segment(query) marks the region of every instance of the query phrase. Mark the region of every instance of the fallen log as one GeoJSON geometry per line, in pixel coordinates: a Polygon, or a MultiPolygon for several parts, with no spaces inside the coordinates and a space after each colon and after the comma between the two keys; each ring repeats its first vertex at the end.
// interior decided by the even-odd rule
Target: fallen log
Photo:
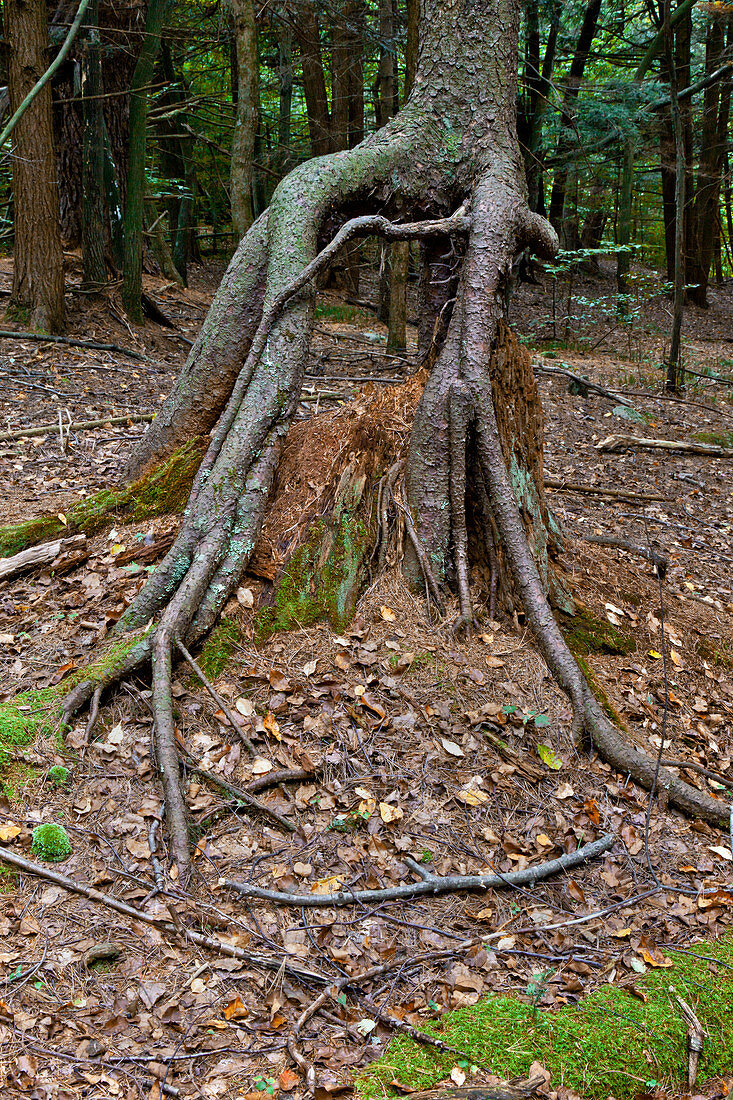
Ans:
{"type": "Polygon", "coordinates": [[[80,560],[80,554],[86,549],[87,537],[82,534],[63,539],[58,539],[34,546],[6,559],[0,559],[0,581],[6,580],[23,573],[53,562],[61,555],[73,554],[75,561],[80,560]]]}
{"type": "Polygon", "coordinates": [[[661,501],[668,501],[669,497],[659,494],[649,494],[628,490],[615,489],[610,487],[545,478],[544,483],[545,487],[566,492],[607,496],[619,499],[644,502],[661,501]]]}
{"type": "Polygon", "coordinates": [[[298,894],[270,890],[228,879],[221,879],[222,884],[242,895],[283,905],[315,908],[338,907],[354,904],[368,904],[462,891],[494,889],[509,886],[532,886],[538,882],[575,867],[608,851],[614,844],[615,836],[608,834],[595,841],[551,861],[504,875],[498,874],[436,876],[408,857],[404,861],[422,880],[384,889],[344,890],[330,894],[298,894]]]}
{"type": "Polygon", "coordinates": [[[634,448],[691,454],[709,457],[733,458],[733,450],[710,444],[695,442],[646,438],[629,435],[612,435],[595,445],[596,450],[603,453],[621,453],[634,448]]]}
{"type": "MultiPolygon", "coordinates": [[[[116,426],[141,422],[150,422],[155,418],[155,413],[136,413],[118,417],[108,417],[100,419],[85,421],[64,425],[64,430],[66,434],[76,431],[93,429],[97,427],[116,426]]],[[[58,423],[41,425],[30,428],[12,430],[0,433],[0,441],[8,441],[22,438],[39,436],[49,432],[58,432],[58,423]]]]}
{"type": "Polygon", "coordinates": [[[23,331],[0,330],[0,339],[12,339],[20,341],[28,341],[44,343],[49,342],[75,347],[79,347],[96,350],[115,352],[137,360],[145,360],[146,356],[141,353],[119,345],[78,339],[56,335],[45,334],[23,331]]]}

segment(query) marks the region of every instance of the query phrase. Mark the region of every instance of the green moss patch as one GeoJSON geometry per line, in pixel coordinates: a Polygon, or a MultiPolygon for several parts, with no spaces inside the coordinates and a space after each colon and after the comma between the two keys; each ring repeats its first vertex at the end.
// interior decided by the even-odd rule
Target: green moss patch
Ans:
{"type": "Polygon", "coordinates": [[[215,679],[220,675],[243,640],[241,630],[235,619],[225,617],[212,631],[203,646],[199,660],[200,665],[205,674],[211,679],[215,679]]]}
{"type": "Polygon", "coordinates": [[[693,434],[693,438],[697,441],[727,449],[733,449],[733,431],[729,430],[723,430],[721,431],[702,431],[693,434]]]}
{"type": "Polygon", "coordinates": [[[588,609],[579,606],[574,616],[560,615],[560,624],[569,647],[575,656],[586,656],[593,653],[598,654],[628,655],[636,651],[637,645],[633,637],[618,630],[610,623],[595,617],[588,609]]]}
{"type": "Polygon", "coordinates": [[[733,646],[730,642],[723,640],[717,645],[712,642],[707,638],[701,638],[697,643],[695,647],[697,653],[706,660],[729,670],[733,669],[733,646]]]}
{"type": "Polygon", "coordinates": [[[58,862],[65,860],[70,854],[72,849],[69,837],[64,827],[56,823],[44,823],[33,829],[31,852],[43,861],[58,862]]]}
{"type": "Polygon", "coordinates": [[[29,547],[54,538],[79,533],[93,535],[120,519],[138,522],[160,515],[180,513],[185,506],[195,474],[201,461],[202,443],[195,440],[184,445],[151,472],[129,486],[114,490],[104,490],[74,505],[67,514],[65,523],[56,516],[36,518],[19,524],[0,528],[0,557],[9,557],[29,547]]]}
{"type": "MultiPolygon", "coordinates": [[[[604,1100],[611,1094],[618,1100],[630,1100],[640,1092],[653,1091],[657,1084],[684,1092],[687,1062],[687,1033],[675,995],[692,1005],[707,1032],[699,1067],[699,1082],[730,1071],[733,1060],[733,1028],[729,1025],[733,1008],[733,937],[728,936],[714,944],[696,945],[691,949],[716,961],[712,962],[680,952],[669,952],[673,965],[635,979],[636,997],[621,986],[602,986],[577,1005],[563,1007],[557,1011],[536,1009],[531,1003],[510,996],[489,996],[473,1006],[450,1013],[420,1028],[465,1053],[469,1061],[482,1065],[503,1078],[526,1075],[532,1062],[538,1060],[551,1074],[554,1088],[562,1084],[593,1100],[604,1100]]],[[[414,1090],[429,1089],[448,1075],[457,1058],[401,1037],[393,1039],[384,1055],[365,1070],[356,1081],[358,1095],[365,1100],[375,1097],[400,1095],[389,1085],[394,1079],[414,1090]]]]}
{"type": "Polygon", "coordinates": [[[312,526],[308,540],[293,553],[276,584],[273,605],[259,610],[255,619],[255,639],[259,644],[276,631],[302,627],[326,618],[335,630],[342,631],[353,616],[356,603],[366,571],[366,558],[371,542],[367,525],[350,511],[342,510],[330,523],[320,520],[312,526]]]}

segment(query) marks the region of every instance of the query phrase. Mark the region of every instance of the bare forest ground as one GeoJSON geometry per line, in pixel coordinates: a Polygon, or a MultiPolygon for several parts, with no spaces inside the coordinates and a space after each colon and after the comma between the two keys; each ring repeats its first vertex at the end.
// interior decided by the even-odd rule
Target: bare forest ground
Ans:
{"type": "MultiPolygon", "coordinates": [[[[183,665],[174,684],[181,741],[200,766],[241,787],[272,770],[305,768],[307,779],[263,791],[263,800],[298,826],[292,835],[236,804],[196,775],[189,776],[189,807],[199,835],[191,891],[156,893],[150,846],[162,801],[149,751],[151,724],[143,697],[124,688],[106,702],[94,743],[84,748],[83,721],[69,735],[65,752],[52,737],[17,752],[7,769],[0,828],[26,856],[35,824],[61,820],[73,839],[73,854],[54,869],[165,920],[174,906],[179,929],[175,937],[30,876],[10,880],[0,903],[0,1026],[4,1097],[158,1097],[163,1079],[170,1095],[220,1097],[304,1092],[285,1045],[296,1020],[321,992],[310,980],[212,953],[187,941],[185,930],[207,928],[231,944],[326,976],[329,982],[353,976],[347,995],[305,1024],[297,1047],[316,1068],[321,1099],[348,1091],[357,1071],[384,1050],[392,1032],[386,1024],[356,1030],[371,1014],[359,994],[415,1027],[490,990],[526,996],[534,973],[555,965],[538,1003],[548,1007],[575,1002],[600,983],[630,981],[670,946],[714,939],[730,928],[731,839],[655,803],[645,848],[647,794],[571,743],[569,710],[520,620],[484,621],[482,633],[463,640],[407,590],[395,569],[375,580],[342,637],[322,623],[255,645],[247,590],[228,609],[241,628],[234,657],[217,678],[218,691],[240,714],[262,757],[251,762],[222,712],[183,665]],[[422,860],[435,874],[514,872],[612,831],[618,840],[610,855],[528,890],[501,890],[337,910],[284,908],[239,897],[219,882],[223,877],[299,893],[392,886],[416,878],[402,859],[422,860]],[[503,928],[502,950],[460,947],[460,943],[503,928]],[[71,785],[57,788],[46,776],[54,763],[71,768],[71,785]],[[358,986],[358,974],[379,965],[384,973],[358,986]],[[655,885],[646,857],[664,889],[635,901],[655,885]],[[571,923],[600,909],[607,915],[571,923]]],[[[630,326],[616,325],[608,273],[577,279],[566,323],[567,285],[557,287],[554,334],[551,285],[520,288],[511,301],[511,321],[540,361],[568,367],[611,389],[624,389],[638,412],[634,421],[612,400],[568,393],[567,378],[539,375],[546,416],[547,477],[664,497],[647,503],[552,490],[551,503],[568,539],[563,559],[574,593],[597,623],[613,624],[627,653],[591,652],[585,659],[636,743],[658,750],[665,701],[664,653],[670,702],[664,755],[733,779],[733,564],[730,460],[659,452],[599,453],[593,444],[619,433],[680,440],[733,430],[733,387],[697,380],[682,403],[658,397],[669,308],[648,271],[639,273],[642,303],[630,326]],[[662,588],[646,560],[629,550],[584,541],[584,535],[611,537],[668,554],[669,566],[662,588]]],[[[48,424],[43,435],[0,443],[0,523],[67,511],[76,500],[108,486],[145,425],[133,422],[65,435],[66,423],[155,411],[175,377],[214,291],[219,271],[196,272],[187,292],[148,276],[146,287],[177,327],[129,329],[114,298],[89,303],[75,292],[74,260],[68,273],[70,333],[143,351],[145,360],[54,344],[4,340],[0,345],[0,431],[48,424]]],[[[90,559],[59,578],[43,570],[0,584],[0,698],[53,684],[84,661],[146,577],[145,566],[115,559],[176,526],[174,516],[122,526],[94,537],[90,559]]],[[[384,328],[368,313],[324,292],[302,416],[336,409],[371,376],[376,387],[403,384],[415,363],[383,355],[384,328]]],[[[690,308],[685,323],[686,366],[733,376],[733,284],[724,285],[707,313],[690,308]]],[[[698,772],[683,777],[725,798],[725,789],[698,772]]],[[[10,264],[0,263],[0,294],[10,286],[10,264]]],[[[725,1084],[709,1082],[706,1095],[724,1095],[725,1084]]]]}

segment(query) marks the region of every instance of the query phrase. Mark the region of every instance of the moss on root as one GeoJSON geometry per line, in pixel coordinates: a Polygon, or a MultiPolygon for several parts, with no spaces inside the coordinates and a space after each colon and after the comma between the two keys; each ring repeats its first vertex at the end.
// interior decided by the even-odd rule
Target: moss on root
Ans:
{"type": "Polygon", "coordinates": [[[352,617],[366,571],[365,558],[371,542],[366,522],[345,509],[330,524],[319,520],[312,527],[307,541],[292,555],[276,585],[273,605],[259,610],[255,618],[255,639],[259,644],[276,631],[306,626],[326,618],[335,630],[341,631],[352,617]]]}
{"type": "MultiPolygon", "coordinates": [[[[525,1075],[535,1059],[551,1072],[553,1088],[563,1085],[592,1100],[603,1100],[611,1094],[618,1100],[630,1100],[641,1092],[654,1091],[659,1085],[675,1092],[684,1090],[687,1060],[687,1033],[675,997],[679,996],[692,1005],[707,1032],[699,1069],[699,1082],[729,1072],[733,1061],[733,1029],[729,1026],[733,1007],[733,982],[721,979],[720,967],[733,966],[733,936],[694,949],[718,961],[712,963],[680,952],[668,952],[673,965],[634,980],[643,1000],[619,986],[605,985],[577,1004],[554,1011],[537,1009],[527,997],[493,996],[420,1026],[503,1078],[525,1075]]],[[[384,1055],[365,1070],[356,1081],[358,1096],[364,1099],[399,1095],[390,1082],[402,1082],[412,1090],[429,1089],[448,1075],[457,1058],[401,1037],[393,1039],[384,1055]]],[[[534,985],[542,989],[540,975],[534,985]]]]}
{"type": "Polygon", "coordinates": [[[15,525],[0,528],[0,557],[9,557],[29,547],[54,538],[79,533],[94,535],[107,526],[121,519],[138,522],[160,515],[181,512],[185,506],[195,474],[201,461],[202,449],[201,441],[195,440],[184,445],[151,472],[129,486],[113,490],[103,490],[87,500],[80,501],[69,510],[64,522],[56,516],[40,517],[15,525]]]}
{"type": "Polygon", "coordinates": [[[586,656],[593,653],[599,654],[628,655],[636,651],[637,645],[634,638],[616,629],[612,624],[596,617],[586,608],[578,606],[573,616],[561,615],[560,621],[568,646],[575,656],[586,656]]]}
{"type": "Polygon", "coordinates": [[[3,781],[12,784],[12,777],[7,765],[15,750],[28,745],[38,736],[53,736],[58,729],[62,715],[63,701],[72,688],[82,681],[87,680],[97,683],[103,680],[106,672],[129,653],[146,635],[147,629],[111,639],[98,650],[92,663],[84,668],[75,670],[60,683],[49,688],[27,691],[0,703],[0,775],[3,781]]]}
{"type": "Polygon", "coordinates": [[[225,617],[211,632],[203,645],[199,659],[199,664],[206,675],[211,679],[215,679],[222,673],[236,650],[242,642],[243,638],[241,630],[235,619],[225,617]]]}
{"type": "Polygon", "coordinates": [[[719,645],[716,645],[707,638],[701,638],[697,643],[695,647],[697,653],[706,660],[729,670],[733,669],[733,645],[726,640],[721,640],[719,645]]]}

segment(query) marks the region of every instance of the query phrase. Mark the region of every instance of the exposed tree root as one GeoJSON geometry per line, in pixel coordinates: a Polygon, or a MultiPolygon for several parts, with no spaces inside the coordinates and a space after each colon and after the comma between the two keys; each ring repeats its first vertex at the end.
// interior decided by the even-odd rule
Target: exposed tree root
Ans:
{"type": "MultiPolygon", "coordinates": [[[[118,634],[147,630],[140,640],[98,676],[78,684],[63,703],[67,719],[97,692],[152,657],[155,736],[170,835],[169,849],[182,877],[190,871],[185,804],[181,789],[171,695],[172,649],[180,639],[186,653],[213,625],[244,573],[261,530],[281,448],[298,407],[314,314],[312,281],[351,240],[369,234],[392,240],[439,241],[440,248],[425,245],[425,332],[434,334],[431,369],[413,424],[405,473],[406,503],[400,500],[396,479],[386,478],[377,507],[380,527],[388,526],[386,507],[393,499],[410,541],[405,560],[407,571],[441,609],[446,586],[458,590],[462,626],[474,619],[469,580],[469,542],[483,543],[490,574],[490,605],[523,607],[546,663],[574,705],[575,721],[604,759],[645,786],[653,786],[656,762],[628,745],[604,716],[563,638],[547,598],[566,609],[572,603],[552,562],[556,543],[544,494],[542,466],[542,412],[530,359],[503,325],[504,287],[516,256],[527,249],[547,258],[555,254],[558,239],[547,223],[528,209],[516,133],[516,49],[519,6],[483,1],[469,5],[425,0],[421,60],[411,99],[395,119],[356,148],[299,166],[278,186],[269,209],[244,238],[174,391],[132,459],[127,476],[138,475],[185,440],[216,425],[192,487],[181,528],[170,550],[117,624],[118,634]],[[485,74],[479,96],[468,96],[479,72],[485,74]],[[372,211],[338,225],[354,208],[372,211]],[[484,25],[496,25],[497,34],[478,33],[484,25]],[[409,211],[420,221],[402,222],[409,211]],[[477,33],[466,34],[466,19],[477,33]]],[[[673,804],[716,823],[728,822],[721,803],[662,770],[658,779],[673,804]]]]}

